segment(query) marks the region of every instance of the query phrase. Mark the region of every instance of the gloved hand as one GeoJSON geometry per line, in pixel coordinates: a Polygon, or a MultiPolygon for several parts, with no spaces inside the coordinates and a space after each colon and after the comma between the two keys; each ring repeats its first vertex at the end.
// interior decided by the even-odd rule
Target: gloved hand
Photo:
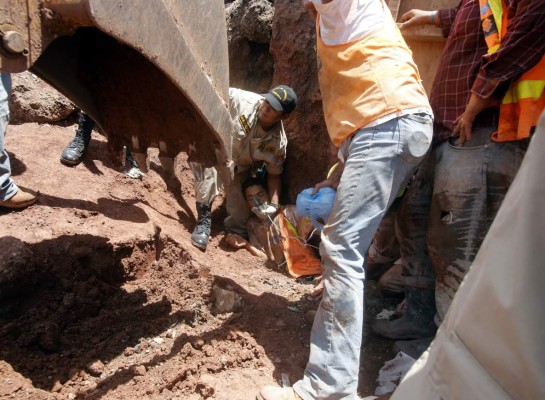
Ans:
{"type": "Polygon", "coordinates": [[[272,218],[277,214],[278,210],[278,206],[274,204],[262,203],[261,205],[253,207],[252,210],[256,216],[262,220],[267,220],[268,218],[272,218]]]}

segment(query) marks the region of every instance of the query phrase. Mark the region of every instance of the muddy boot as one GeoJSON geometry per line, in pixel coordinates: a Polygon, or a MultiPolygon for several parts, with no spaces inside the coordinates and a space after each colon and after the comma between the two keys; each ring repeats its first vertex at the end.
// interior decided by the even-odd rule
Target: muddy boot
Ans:
{"type": "Polygon", "coordinates": [[[140,170],[138,162],[134,158],[130,150],[126,146],[124,150],[125,154],[125,168],[124,175],[125,175],[132,179],[143,179],[144,173],[140,170]]]}
{"type": "Polygon", "coordinates": [[[416,360],[425,352],[430,345],[434,338],[435,337],[429,337],[427,338],[417,339],[413,340],[401,341],[396,341],[393,346],[394,355],[400,351],[410,356],[416,360]]]}
{"type": "Polygon", "coordinates": [[[434,290],[411,287],[405,287],[407,311],[401,318],[390,320],[375,320],[371,327],[373,332],[380,336],[397,340],[404,340],[424,338],[434,336],[437,328],[434,322],[435,310],[435,294],[434,290]]]}
{"type": "Polygon", "coordinates": [[[61,155],[61,163],[72,166],[78,165],[82,161],[89,144],[91,137],[91,133],[95,123],[90,117],[83,113],[81,113],[79,119],[75,137],[67,146],[63,151],[61,155]]]}
{"type": "Polygon", "coordinates": [[[198,217],[197,224],[194,229],[191,236],[191,241],[193,245],[203,250],[206,250],[211,230],[211,206],[200,203],[197,203],[197,207],[198,217]]]}

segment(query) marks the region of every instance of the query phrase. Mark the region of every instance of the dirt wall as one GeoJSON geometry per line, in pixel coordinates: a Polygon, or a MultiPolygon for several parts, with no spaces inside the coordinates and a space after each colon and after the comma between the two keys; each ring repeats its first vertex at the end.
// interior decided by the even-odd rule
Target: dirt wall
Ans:
{"type": "Polygon", "coordinates": [[[292,204],[301,190],[311,186],[323,179],[336,154],[334,146],[330,143],[323,118],[321,98],[317,77],[317,61],[315,49],[315,33],[314,22],[298,1],[286,0],[276,0],[272,2],[265,0],[236,0],[225,5],[228,19],[231,85],[259,92],[263,92],[278,84],[286,84],[293,87],[298,96],[298,106],[292,115],[284,121],[289,141],[287,159],[283,176],[283,202],[292,204]]]}
{"type": "Polygon", "coordinates": [[[296,110],[285,123],[289,141],[287,160],[284,173],[285,191],[285,200],[293,202],[300,191],[324,179],[328,168],[336,156],[336,150],[329,140],[323,117],[322,105],[317,76],[317,60],[315,48],[316,40],[314,22],[308,12],[304,10],[299,1],[283,0],[276,0],[271,43],[270,48],[275,61],[273,84],[284,83],[293,87],[297,93],[299,102],[296,110]]]}

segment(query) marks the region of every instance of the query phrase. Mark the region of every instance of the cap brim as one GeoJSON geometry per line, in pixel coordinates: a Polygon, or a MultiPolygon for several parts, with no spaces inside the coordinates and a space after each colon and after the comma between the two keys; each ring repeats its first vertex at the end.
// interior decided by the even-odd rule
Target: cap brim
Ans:
{"type": "Polygon", "coordinates": [[[282,106],[281,104],[275,96],[269,93],[264,93],[263,96],[268,102],[274,110],[278,112],[282,112],[284,111],[282,106]]]}

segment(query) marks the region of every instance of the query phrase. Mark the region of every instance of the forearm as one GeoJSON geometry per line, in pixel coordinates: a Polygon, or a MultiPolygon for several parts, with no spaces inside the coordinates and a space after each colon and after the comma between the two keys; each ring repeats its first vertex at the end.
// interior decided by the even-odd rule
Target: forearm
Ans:
{"type": "Polygon", "coordinates": [[[280,194],[281,190],[281,175],[276,175],[268,173],[268,188],[270,203],[274,204],[279,205],[280,194]]]}
{"type": "Polygon", "coordinates": [[[330,180],[333,188],[337,188],[340,182],[344,169],[345,164],[343,162],[339,161],[328,177],[328,180],[330,180]]]}
{"type": "Polygon", "coordinates": [[[430,25],[441,26],[446,34],[447,36],[457,9],[447,10],[437,10],[439,11],[427,10],[413,9],[401,16],[400,20],[401,22],[401,29],[426,25],[430,25]]]}
{"type": "Polygon", "coordinates": [[[545,19],[542,12],[545,8],[545,0],[519,0],[515,15],[510,19],[506,34],[502,39],[500,48],[494,53],[484,55],[481,68],[472,88],[473,93],[483,98],[497,97],[502,98],[511,83],[539,62],[545,54],[545,42],[543,38],[545,34],[545,19]]]}

